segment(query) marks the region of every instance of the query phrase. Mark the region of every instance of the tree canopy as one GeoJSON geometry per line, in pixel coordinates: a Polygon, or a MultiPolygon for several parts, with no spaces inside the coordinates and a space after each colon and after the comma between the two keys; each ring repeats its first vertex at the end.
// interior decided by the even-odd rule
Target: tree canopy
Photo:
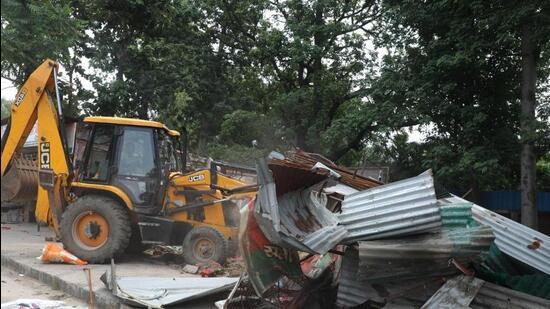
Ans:
{"type": "Polygon", "coordinates": [[[392,179],[410,176],[430,167],[446,187],[462,191],[468,190],[517,189],[519,185],[521,145],[528,137],[538,162],[539,187],[548,188],[548,154],[550,150],[550,82],[549,1],[531,1],[526,5],[507,0],[430,1],[361,0],[341,1],[329,0],[155,1],[133,0],[109,1],[38,1],[2,0],[2,76],[18,85],[43,58],[55,58],[66,68],[62,77],[66,106],[75,114],[111,115],[157,119],[176,129],[187,127],[192,150],[201,154],[246,162],[273,149],[283,150],[295,147],[324,154],[347,165],[361,165],[374,161],[392,166],[392,179]],[[528,20],[536,52],[538,83],[536,88],[537,118],[530,123],[528,132],[521,129],[520,78],[522,65],[521,30],[528,20]],[[409,142],[409,128],[422,132],[422,142],[409,142]]]}

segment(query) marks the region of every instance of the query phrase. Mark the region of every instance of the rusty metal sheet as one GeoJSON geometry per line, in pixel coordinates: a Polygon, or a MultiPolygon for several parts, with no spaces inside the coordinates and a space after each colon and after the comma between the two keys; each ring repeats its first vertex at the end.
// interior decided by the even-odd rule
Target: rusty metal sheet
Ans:
{"type": "MultiPolygon", "coordinates": [[[[286,154],[286,156],[278,153],[275,155],[270,155],[271,159],[269,162],[270,167],[274,173],[275,179],[277,179],[277,174],[281,168],[286,169],[290,168],[304,171],[304,173],[314,173],[327,177],[330,173],[329,171],[321,169],[314,172],[312,169],[317,163],[321,163],[340,176],[339,180],[340,182],[356,189],[363,190],[367,188],[371,188],[382,184],[380,181],[359,175],[353,171],[337,165],[333,162],[318,154],[308,153],[301,151],[297,151],[286,154]]],[[[301,179],[302,183],[305,183],[305,179],[301,179]]],[[[278,191],[282,193],[287,192],[283,190],[278,191]]],[[[294,181],[292,178],[290,181],[294,181]]]]}
{"type": "Polygon", "coordinates": [[[338,244],[346,235],[346,229],[338,225],[338,221],[335,215],[326,209],[327,198],[325,194],[320,192],[322,188],[303,188],[278,196],[274,179],[265,161],[260,160],[257,168],[259,189],[254,213],[260,227],[267,238],[273,243],[285,247],[312,253],[323,254],[338,244]]]}
{"type": "MultiPolygon", "coordinates": [[[[550,274],[550,237],[521,224],[473,203],[472,212],[474,220],[482,224],[489,226],[493,229],[496,238],[495,243],[500,250],[510,256],[547,274],[550,274]]],[[[470,203],[470,202],[456,196],[438,200],[439,204],[462,203],[470,203]]]]}
{"type": "Polygon", "coordinates": [[[362,191],[346,196],[342,204],[342,213],[338,216],[340,223],[346,227],[348,234],[344,241],[350,243],[360,240],[380,239],[404,235],[417,234],[440,229],[441,219],[435,193],[432,174],[429,170],[418,176],[362,191]]]}

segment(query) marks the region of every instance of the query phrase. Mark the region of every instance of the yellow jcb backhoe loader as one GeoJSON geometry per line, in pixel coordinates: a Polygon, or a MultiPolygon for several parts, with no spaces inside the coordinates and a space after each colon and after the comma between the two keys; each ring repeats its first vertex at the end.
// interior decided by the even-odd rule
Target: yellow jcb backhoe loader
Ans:
{"type": "Polygon", "coordinates": [[[183,245],[186,261],[193,264],[213,260],[221,263],[234,250],[238,235],[238,207],[235,200],[253,198],[254,187],[219,173],[214,163],[211,168],[185,173],[185,149],[180,142],[180,133],[158,122],[135,119],[111,117],[86,117],[79,123],[76,134],[73,155],[69,156],[57,79],[58,63],[47,59],[30,76],[19,91],[11,107],[11,116],[1,144],[1,170],[3,178],[9,169],[14,156],[24,143],[32,128],[37,122],[38,160],[38,191],[35,215],[37,219],[50,225],[67,250],[91,263],[101,263],[120,254],[131,244],[138,245],[142,243],[183,245]]]}

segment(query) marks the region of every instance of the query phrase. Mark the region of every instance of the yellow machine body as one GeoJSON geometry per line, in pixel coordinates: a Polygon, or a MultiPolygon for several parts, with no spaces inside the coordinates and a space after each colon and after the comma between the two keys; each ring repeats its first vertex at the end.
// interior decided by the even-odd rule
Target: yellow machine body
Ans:
{"type": "MultiPolygon", "coordinates": [[[[224,236],[215,236],[211,243],[219,246],[219,238],[236,241],[238,233],[239,204],[254,197],[255,187],[220,173],[215,164],[199,171],[183,172],[182,164],[171,162],[172,170],[155,160],[155,166],[148,175],[124,175],[117,162],[127,164],[129,160],[122,160],[125,139],[131,140],[129,132],[150,134],[156,160],[161,159],[161,153],[174,157],[181,156],[182,150],[175,151],[180,133],[156,121],[115,117],[85,117],[81,124],[88,130],[81,142],[83,148],[70,158],[63,128],[64,124],[56,77],[57,63],[46,59],[30,76],[21,88],[11,107],[10,121],[2,142],[1,172],[4,177],[22,146],[36,123],[38,136],[38,184],[36,208],[36,220],[48,223],[67,247],[91,261],[103,261],[120,252],[120,248],[128,245],[128,228],[121,229],[120,224],[132,225],[133,233],[141,233],[142,240],[151,239],[150,243],[164,243],[182,239],[163,234],[167,225],[170,231],[190,231],[201,228],[211,228],[224,236]],[[108,148],[95,143],[96,131],[109,126],[112,133],[112,140],[108,140],[108,148]],[[82,171],[82,163],[89,169],[95,163],[97,176],[103,171],[109,175],[103,179],[93,178],[87,170],[82,171]],[[102,150],[102,155],[109,164],[100,170],[99,160],[92,162],[91,154],[102,150]],[[108,204],[119,210],[112,213],[100,204],[108,204]],[[69,207],[74,218],[70,220],[64,214],[69,207]],[[57,109],[52,98],[55,94],[57,98],[57,109]],[[110,252],[105,246],[115,246],[110,252]],[[179,228],[171,229],[174,224],[179,228]],[[120,221],[111,221],[115,217],[120,221]],[[166,239],[158,242],[154,239],[166,239]]],[[[199,233],[196,249],[207,253],[199,233]]],[[[138,148],[134,152],[143,151],[138,148]]]]}

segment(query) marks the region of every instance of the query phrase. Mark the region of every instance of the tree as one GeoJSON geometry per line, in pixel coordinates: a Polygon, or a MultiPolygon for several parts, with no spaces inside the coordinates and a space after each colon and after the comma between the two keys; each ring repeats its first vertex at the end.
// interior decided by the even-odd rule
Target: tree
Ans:
{"type": "Polygon", "coordinates": [[[216,44],[215,32],[204,24],[205,17],[203,8],[206,4],[182,1],[159,1],[152,3],[134,0],[127,1],[82,1],[77,3],[77,16],[89,22],[91,34],[95,44],[85,50],[85,55],[91,59],[92,66],[104,73],[93,79],[93,83],[98,92],[97,100],[85,105],[85,112],[92,114],[114,115],[152,119],[167,117],[175,111],[183,114],[170,116],[173,126],[180,128],[187,125],[189,133],[196,135],[191,141],[196,141],[199,152],[206,153],[207,144],[219,131],[224,114],[233,111],[233,106],[230,102],[229,84],[228,79],[231,75],[226,72],[225,59],[216,44]]]}
{"type": "MultiPolygon", "coordinates": [[[[371,103],[364,100],[373,71],[375,55],[370,53],[365,42],[374,35],[373,26],[382,14],[377,1],[350,1],[344,2],[320,0],[307,2],[292,0],[288,1],[246,1],[239,3],[238,12],[250,12],[244,26],[240,19],[231,18],[232,3],[222,7],[221,23],[226,35],[221,36],[222,43],[233,51],[234,56],[247,59],[251,66],[259,68],[270,97],[269,115],[282,120],[282,124],[287,140],[292,141],[294,145],[307,150],[327,152],[333,158],[341,157],[351,148],[358,148],[366,133],[372,130],[375,121],[371,119],[362,123],[353,123],[353,119],[346,119],[346,110],[363,109],[371,103]]],[[[355,121],[364,120],[356,117],[355,121]]]]}
{"type": "Polygon", "coordinates": [[[13,82],[18,88],[34,70],[39,65],[47,58],[54,59],[63,65],[69,78],[68,82],[63,74],[59,78],[64,87],[64,104],[69,114],[78,115],[78,98],[87,96],[88,92],[75,85],[75,75],[82,72],[79,64],[79,60],[74,58],[74,51],[83,38],[83,30],[86,24],[73,17],[72,1],[63,0],[51,1],[34,1],[6,0],[1,3],[1,41],[2,51],[1,55],[2,77],[13,82]]]}
{"type": "Polygon", "coordinates": [[[520,37],[522,66],[521,77],[521,131],[520,129],[522,146],[521,157],[521,219],[523,224],[536,229],[538,225],[538,217],[536,205],[536,162],[535,143],[537,122],[535,114],[536,106],[536,91],[537,69],[542,48],[550,39],[550,5],[546,2],[535,1],[526,6],[511,5],[505,9],[518,10],[515,14],[517,31],[520,37]]]}
{"type": "MultiPolygon", "coordinates": [[[[384,59],[381,75],[373,87],[372,97],[378,104],[398,109],[404,106],[412,111],[426,128],[427,137],[420,164],[426,168],[433,168],[438,179],[450,188],[463,192],[473,187],[474,193],[482,189],[516,189],[519,183],[520,140],[516,137],[520,134],[520,88],[519,77],[521,72],[520,39],[515,21],[521,9],[506,1],[464,1],[460,2],[436,1],[427,4],[414,1],[386,1],[387,14],[380,44],[386,44],[389,53],[384,59]]],[[[533,141],[543,138],[538,134],[532,134],[533,141]]]]}

